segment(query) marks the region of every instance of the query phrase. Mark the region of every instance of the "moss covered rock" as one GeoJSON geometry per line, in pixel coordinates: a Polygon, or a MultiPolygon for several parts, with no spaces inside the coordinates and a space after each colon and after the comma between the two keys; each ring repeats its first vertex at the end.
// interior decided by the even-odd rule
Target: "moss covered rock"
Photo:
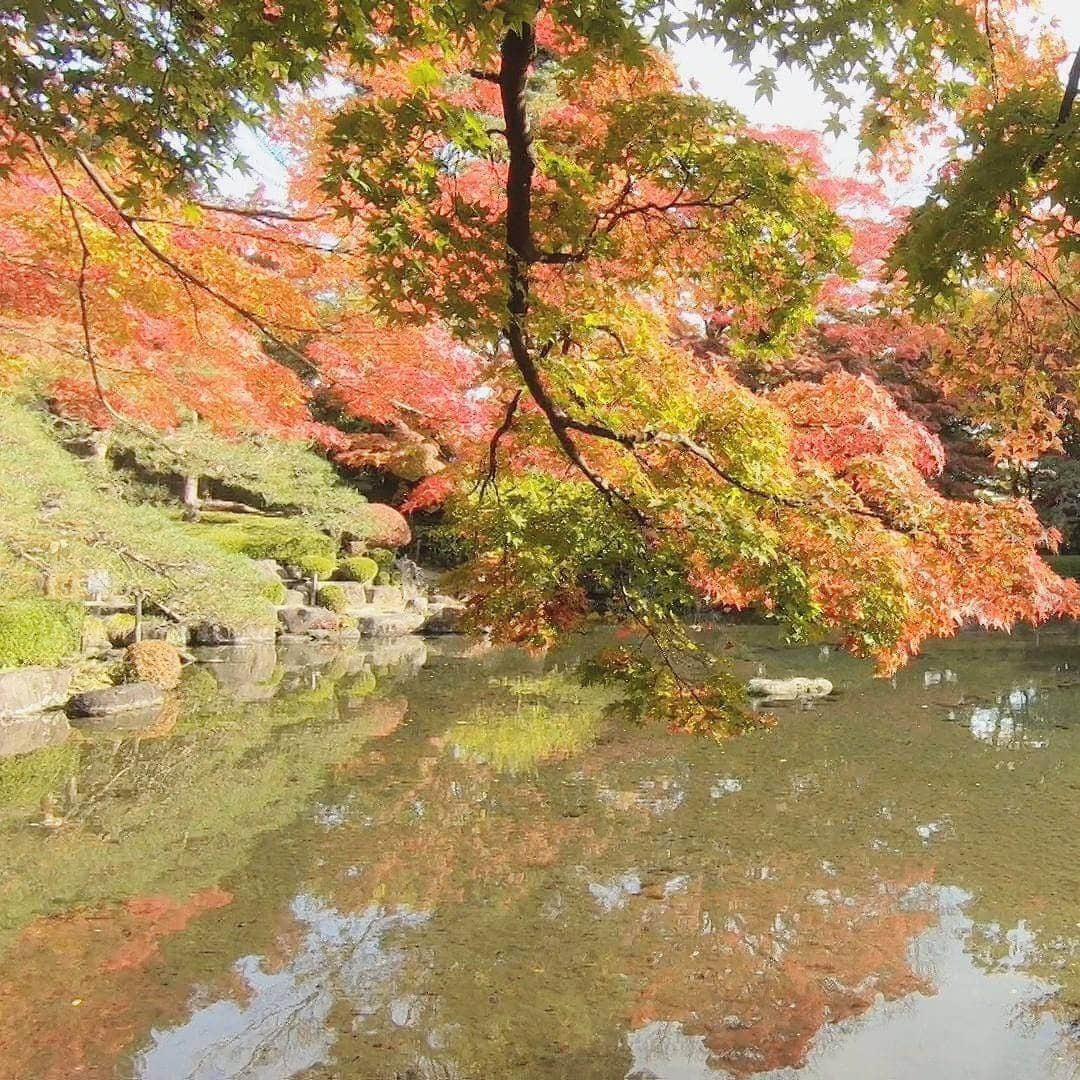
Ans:
{"type": "Polygon", "coordinates": [[[0,603],[0,668],[30,665],[57,665],[62,659],[80,652],[83,623],[86,614],[81,604],[55,601],[39,598],[27,598],[0,603]]]}
{"type": "Polygon", "coordinates": [[[82,629],[80,647],[82,652],[92,654],[106,651],[111,647],[111,643],[104,620],[95,616],[87,616],[84,621],[82,629]]]}

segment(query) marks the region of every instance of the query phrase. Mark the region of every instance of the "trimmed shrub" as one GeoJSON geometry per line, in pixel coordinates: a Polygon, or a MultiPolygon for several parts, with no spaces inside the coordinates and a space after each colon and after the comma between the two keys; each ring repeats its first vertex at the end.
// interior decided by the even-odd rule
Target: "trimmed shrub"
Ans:
{"type": "Polygon", "coordinates": [[[175,688],[180,680],[182,668],[181,658],[177,649],[167,642],[158,640],[146,640],[130,645],[125,653],[121,670],[121,679],[125,682],[134,682],[143,681],[152,682],[167,690],[175,688]]]}
{"type": "Polygon", "coordinates": [[[81,647],[82,628],[85,614],[82,604],[53,601],[41,598],[27,598],[0,603],[0,668],[33,665],[55,666],[63,659],[79,652],[81,647]]]}
{"type": "Polygon", "coordinates": [[[336,613],[344,612],[348,604],[347,594],[341,587],[330,584],[326,584],[319,589],[317,595],[317,603],[321,606],[336,613]]]}
{"type": "Polygon", "coordinates": [[[133,614],[120,612],[108,616],[103,620],[105,632],[111,645],[115,647],[124,647],[132,642],[136,626],[136,619],[133,614]]]}
{"type": "Polygon", "coordinates": [[[399,511],[388,505],[379,503],[367,504],[362,522],[362,536],[367,542],[377,545],[396,548],[402,547],[410,543],[412,534],[407,520],[399,511]]]}
{"type": "Polygon", "coordinates": [[[396,560],[396,554],[392,551],[385,548],[376,547],[368,550],[368,557],[374,561],[380,570],[393,567],[396,560]]]}
{"type": "Polygon", "coordinates": [[[344,580],[366,584],[373,582],[379,571],[379,565],[374,559],[367,556],[354,556],[346,558],[339,563],[336,573],[338,577],[344,580]]]}
{"type": "Polygon", "coordinates": [[[369,557],[378,565],[378,572],[374,582],[381,585],[397,585],[401,583],[401,576],[396,566],[397,555],[393,551],[383,548],[374,548],[369,551],[369,557]]]}
{"type": "Polygon", "coordinates": [[[255,516],[225,523],[205,525],[192,525],[192,529],[227,552],[246,556],[252,559],[272,559],[280,563],[297,566],[306,572],[328,577],[333,573],[336,563],[336,544],[329,536],[293,519],[264,518],[255,516]]]}
{"type": "Polygon", "coordinates": [[[286,588],[283,581],[279,579],[275,581],[267,580],[261,592],[268,600],[276,606],[282,605],[286,598],[286,588]]]}

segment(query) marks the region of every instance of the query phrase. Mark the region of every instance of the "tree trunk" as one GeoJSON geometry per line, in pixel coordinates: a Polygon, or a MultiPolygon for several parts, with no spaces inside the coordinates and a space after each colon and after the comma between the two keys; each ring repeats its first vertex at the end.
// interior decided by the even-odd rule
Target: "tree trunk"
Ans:
{"type": "Polygon", "coordinates": [[[199,476],[185,476],[183,479],[183,486],[182,501],[185,506],[196,511],[200,508],[199,485],[199,476]]]}

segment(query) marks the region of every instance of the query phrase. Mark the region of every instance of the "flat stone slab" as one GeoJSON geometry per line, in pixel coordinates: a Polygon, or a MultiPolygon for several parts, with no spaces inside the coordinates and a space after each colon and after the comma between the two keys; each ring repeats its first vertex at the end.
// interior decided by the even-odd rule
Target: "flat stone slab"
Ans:
{"type": "Polygon", "coordinates": [[[450,597],[436,596],[430,603],[423,626],[423,633],[428,634],[452,634],[460,632],[460,628],[465,605],[461,602],[450,597]]]}
{"type": "Polygon", "coordinates": [[[369,587],[370,603],[372,607],[385,611],[397,611],[405,608],[406,598],[401,586],[387,585],[373,585],[369,587]]]}
{"type": "Polygon", "coordinates": [[[62,706],[67,699],[72,675],[71,669],[30,666],[0,673],[0,718],[24,717],[62,706]]]}
{"type": "Polygon", "coordinates": [[[156,684],[148,682],[136,682],[78,694],[71,698],[67,708],[70,715],[78,717],[100,717],[136,709],[152,709],[164,702],[164,692],[156,684]]]}
{"type": "Polygon", "coordinates": [[[322,583],[323,587],[332,587],[340,590],[344,596],[348,607],[362,606],[368,603],[367,596],[368,586],[358,582],[331,580],[322,583]]]}

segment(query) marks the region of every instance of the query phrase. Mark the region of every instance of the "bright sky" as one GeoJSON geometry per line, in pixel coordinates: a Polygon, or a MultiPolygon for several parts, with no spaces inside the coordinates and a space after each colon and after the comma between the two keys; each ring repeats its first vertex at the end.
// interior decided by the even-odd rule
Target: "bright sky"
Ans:
{"type": "MultiPolygon", "coordinates": [[[[777,125],[822,131],[827,115],[823,99],[802,72],[782,71],[778,77],[778,88],[771,101],[754,101],[754,90],[746,83],[750,73],[738,72],[728,57],[714,44],[694,42],[676,48],[675,58],[684,77],[697,83],[702,92],[731,104],[744,113],[753,124],[762,126],[777,125]]],[[[248,160],[255,175],[265,183],[267,196],[272,200],[283,198],[284,167],[267,141],[242,131],[237,146],[248,160]]],[[[1055,23],[1073,54],[1080,45],[1080,0],[1041,0],[1045,17],[1055,23]]],[[[858,166],[857,142],[854,134],[838,137],[825,135],[832,166],[841,172],[854,172],[858,166]]],[[[917,203],[923,199],[925,177],[916,173],[906,186],[891,191],[898,201],[917,203]]],[[[249,194],[253,186],[251,178],[232,175],[220,185],[225,194],[241,197],[249,194]]],[[[1062,66],[1063,82],[1069,65],[1068,59],[1062,66]]]]}
{"type": "MultiPolygon", "coordinates": [[[[804,73],[787,71],[778,74],[778,90],[770,101],[754,101],[754,89],[746,84],[750,73],[736,71],[723,52],[714,45],[698,41],[676,48],[675,57],[686,80],[695,80],[702,92],[735,106],[754,124],[764,126],[775,125],[822,131],[827,115],[823,99],[804,73]]],[[[1080,0],[1043,0],[1042,7],[1047,19],[1054,22],[1070,49],[1070,58],[1061,65],[1063,82],[1073,53],[1080,45],[1080,0]]],[[[825,136],[832,164],[838,171],[851,172],[857,168],[858,151],[855,135],[825,136]]],[[[909,188],[893,193],[905,201],[921,201],[921,178],[915,176],[909,188]]]]}

